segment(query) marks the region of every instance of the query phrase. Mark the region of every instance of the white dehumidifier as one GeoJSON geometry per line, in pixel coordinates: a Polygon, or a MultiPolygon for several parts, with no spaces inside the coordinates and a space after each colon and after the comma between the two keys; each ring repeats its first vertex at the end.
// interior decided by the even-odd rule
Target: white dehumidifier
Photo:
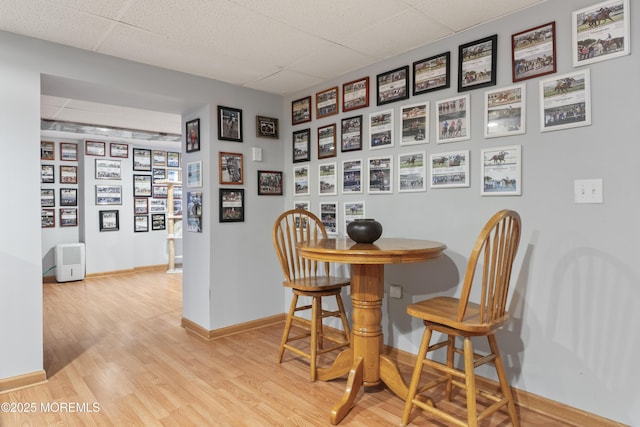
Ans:
{"type": "Polygon", "coordinates": [[[72,243],[68,244],[60,244],[56,245],[55,250],[56,276],[56,282],[63,282],[83,280],[85,276],[85,247],[84,243],[72,243]]]}

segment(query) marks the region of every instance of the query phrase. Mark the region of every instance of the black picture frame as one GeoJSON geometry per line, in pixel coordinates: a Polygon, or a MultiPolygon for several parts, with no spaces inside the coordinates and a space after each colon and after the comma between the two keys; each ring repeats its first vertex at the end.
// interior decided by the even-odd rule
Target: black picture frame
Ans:
{"type": "Polygon", "coordinates": [[[276,118],[269,117],[257,115],[256,118],[256,137],[278,139],[279,137],[279,120],[276,118]]]}
{"type": "Polygon", "coordinates": [[[301,162],[310,161],[310,141],[311,135],[310,128],[293,131],[292,145],[293,159],[292,157],[293,163],[297,163],[301,162]]]}
{"type": "Polygon", "coordinates": [[[407,65],[377,75],[376,79],[377,85],[377,104],[378,106],[402,100],[409,99],[409,66],[407,65]]]}
{"type": "Polygon", "coordinates": [[[337,153],[337,135],[336,137],[337,128],[335,123],[333,123],[328,125],[319,127],[317,129],[317,153],[318,159],[328,158],[332,157],[336,157],[337,153]]]}
{"type": "Polygon", "coordinates": [[[451,64],[450,63],[450,51],[417,61],[413,63],[413,96],[421,94],[448,88],[450,87],[451,64]]]}
{"type": "Polygon", "coordinates": [[[152,168],[151,153],[150,149],[134,148],[132,149],[133,163],[133,171],[146,171],[151,172],[152,168]]]}
{"type": "Polygon", "coordinates": [[[497,44],[498,36],[495,34],[490,36],[460,45],[458,51],[458,92],[461,92],[496,85],[497,69],[497,44]]]}
{"type": "Polygon", "coordinates": [[[218,106],[218,139],[227,141],[242,142],[243,140],[243,134],[242,129],[243,125],[242,120],[242,110],[235,108],[222,106],[218,106]]]}
{"type": "Polygon", "coordinates": [[[186,122],[185,126],[186,130],[185,135],[185,150],[187,153],[199,151],[200,149],[200,120],[201,119],[197,118],[186,122]]]}
{"type": "Polygon", "coordinates": [[[219,222],[223,223],[228,222],[244,222],[244,189],[231,189],[219,188],[219,222]]]}
{"type": "Polygon", "coordinates": [[[166,216],[167,215],[158,213],[159,214],[151,214],[151,226],[153,231],[161,230],[165,230],[166,228],[166,216]]]}
{"type": "Polygon", "coordinates": [[[361,115],[341,119],[341,152],[345,152],[362,150],[363,115],[361,115]]]}
{"type": "Polygon", "coordinates": [[[149,230],[149,216],[147,215],[134,215],[134,232],[148,232],[149,230]]]}
{"type": "Polygon", "coordinates": [[[258,170],[258,195],[274,195],[278,196],[283,195],[283,171],[276,171],[258,170]]]}
{"type": "Polygon", "coordinates": [[[291,113],[292,125],[295,125],[312,121],[311,102],[311,96],[309,96],[292,101],[292,108],[291,113]]]}
{"type": "Polygon", "coordinates": [[[119,231],[119,210],[100,210],[99,213],[99,232],[114,231],[119,231]]]}
{"type": "Polygon", "coordinates": [[[41,183],[55,183],[55,165],[45,164],[41,164],[41,183]]]}
{"type": "Polygon", "coordinates": [[[60,206],[77,206],[77,188],[60,188],[60,206]]]}
{"type": "Polygon", "coordinates": [[[152,175],[133,175],[133,197],[152,197],[152,175]]]}
{"type": "Polygon", "coordinates": [[[71,227],[78,226],[78,208],[60,208],[59,211],[59,215],[60,227],[71,227]]]}
{"type": "Polygon", "coordinates": [[[42,189],[41,187],[41,207],[54,207],[56,206],[55,201],[55,189],[42,189]]]}

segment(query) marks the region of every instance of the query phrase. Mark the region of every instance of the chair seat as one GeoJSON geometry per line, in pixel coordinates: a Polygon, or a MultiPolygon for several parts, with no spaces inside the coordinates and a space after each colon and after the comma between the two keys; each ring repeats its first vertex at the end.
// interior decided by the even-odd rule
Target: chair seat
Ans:
{"type": "Polygon", "coordinates": [[[460,300],[452,297],[435,297],[430,299],[422,301],[412,304],[407,307],[407,313],[412,316],[423,320],[432,324],[433,329],[437,329],[446,330],[449,334],[451,329],[465,332],[469,335],[483,335],[489,333],[506,323],[509,318],[509,314],[505,311],[505,315],[494,321],[487,323],[480,322],[480,305],[470,302],[469,301],[464,318],[460,323],[457,319],[457,316],[460,300]],[[444,328],[437,328],[440,324],[444,328]]]}
{"type": "Polygon", "coordinates": [[[314,276],[310,277],[305,277],[296,279],[292,281],[284,281],[282,285],[288,287],[302,291],[308,292],[325,291],[336,290],[350,285],[350,278],[334,276],[314,276]]]}

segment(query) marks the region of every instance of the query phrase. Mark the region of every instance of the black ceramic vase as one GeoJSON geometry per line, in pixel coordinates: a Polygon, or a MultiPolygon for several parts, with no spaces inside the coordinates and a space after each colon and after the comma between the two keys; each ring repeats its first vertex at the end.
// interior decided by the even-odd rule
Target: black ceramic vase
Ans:
{"type": "Polygon", "coordinates": [[[355,219],[348,224],[347,231],[348,236],[354,241],[358,243],[374,243],[382,234],[382,225],[374,219],[355,219]]]}

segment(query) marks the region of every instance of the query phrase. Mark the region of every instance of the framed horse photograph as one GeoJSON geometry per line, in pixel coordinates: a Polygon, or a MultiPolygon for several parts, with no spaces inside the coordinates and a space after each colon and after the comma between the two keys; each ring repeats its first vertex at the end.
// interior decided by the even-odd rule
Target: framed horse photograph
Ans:
{"type": "Polygon", "coordinates": [[[611,0],[592,5],[572,13],[572,54],[574,67],[611,59],[630,54],[630,23],[629,0],[611,0]]]}
{"type": "Polygon", "coordinates": [[[555,73],[556,71],[556,41],[555,22],[551,22],[512,35],[512,81],[515,82],[555,73]]]}
{"type": "Polygon", "coordinates": [[[515,146],[494,147],[481,150],[481,196],[498,196],[521,195],[521,145],[513,145],[515,146]]]}
{"type": "Polygon", "coordinates": [[[493,35],[488,37],[464,44],[459,46],[458,83],[458,92],[496,85],[497,44],[497,35],[493,35]]]}
{"type": "Polygon", "coordinates": [[[436,133],[437,136],[436,140],[437,144],[461,141],[470,139],[470,99],[469,94],[442,100],[436,102],[436,122],[437,126],[436,133]]]}
{"type": "Polygon", "coordinates": [[[486,91],[485,94],[485,115],[484,138],[490,138],[521,134],[525,134],[526,112],[526,85],[522,84],[486,91]]]}
{"type": "Polygon", "coordinates": [[[590,73],[590,69],[586,68],[580,71],[556,76],[539,81],[540,111],[540,132],[565,129],[591,125],[590,73]]]}

